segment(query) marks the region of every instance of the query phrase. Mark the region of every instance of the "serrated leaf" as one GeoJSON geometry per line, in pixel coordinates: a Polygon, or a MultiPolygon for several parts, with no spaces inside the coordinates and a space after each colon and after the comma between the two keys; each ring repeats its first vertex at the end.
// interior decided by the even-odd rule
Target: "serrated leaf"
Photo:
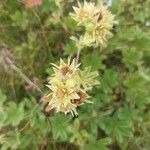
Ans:
{"type": "Polygon", "coordinates": [[[68,131],[67,131],[69,124],[70,119],[66,116],[62,114],[55,114],[55,116],[51,119],[52,129],[54,139],[57,139],[66,140],[68,136],[68,131]]]}
{"type": "Polygon", "coordinates": [[[111,117],[107,117],[103,119],[104,123],[104,127],[103,130],[109,135],[114,138],[120,143],[121,143],[127,138],[131,136],[132,130],[132,114],[131,116],[132,111],[131,111],[127,108],[123,109],[120,109],[120,111],[115,113],[115,115],[111,117]]]}
{"type": "Polygon", "coordinates": [[[109,92],[111,92],[113,88],[117,86],[119,82],[118,78],[119,76],[118,72],[111,70],[106,70],[103,77],[101,81],[101,85],[106,93],[109,92]]]}
{"type": "Polygon", "coordinates": [[[97,141],[93,141],[88,144],[85,145],[84,149],[89,150],[109,150],[108,146],[107,148],[108,144],[112,143],[111,142],[111,138],[103,138],[105,139],[101,139],[97,141]]]}
{"type": "Polygon", "coordinates": [[[91,71],[91,67],[87,67],[82,71],[83,70],[79,70],[79,83],[80,81],[82,85],[85,89],[89,89],[92,88],[93,85],[95,85],[99,84],[99,82],[96,78],[98,77],[98,72],[96,71],[91,71]]]}
{"type": "Polygon", "coordinates": [[[17,131],[16,131],[12,133],[7,137],[7,139],[2,145],[1,150],[13,149],[17,149],[19,147],[20,143],[20,133],[17,131]]]}
{"type": "Polygon", "coordinates": [[[105,65],[103,64],[103,60],[106,58],[105,55],[100,55],[96,52],[92,53],[93,54],[83,56],[82,63],[84,67],[92,66],[90,67],[94,70],[103,69],[101,70],[105,69],[105,65]]]}
{"type": "Polygon", "coordinates": [[[70,55],[72,55],[76,53],[77,52],[77,48],[75,42],[71,40],[70,40],[67,44],[65,48],[64,47],[65,54],[70,55]]]}
{"type": "Polygon", "coordinates": [[[17,104],[13,102],[9,102],[7,107],[6,110],[7,114],[7,118],[5,122],[6,126],[7,125],[17,126],[20,122],[22,119],[23,121],[24,115],[24,102],[22,102],[17,105],[17,104]]]}

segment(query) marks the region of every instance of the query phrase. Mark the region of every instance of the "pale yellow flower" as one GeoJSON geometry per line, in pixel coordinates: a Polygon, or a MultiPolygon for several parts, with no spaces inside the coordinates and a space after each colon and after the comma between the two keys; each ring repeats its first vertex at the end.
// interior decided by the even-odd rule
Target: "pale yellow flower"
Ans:
{"type": "Polygon", "coordinates": [[[51,109],[55,108],[56,110],[56,112],[64,112],[66,115],[69,112],[76,115],[77,114],[76,109],[76,108],[79,104],[80,99],[83,103],[84,101],[84,100],[88,98],[88,94],[87,96],[86,92],[81,92],[80,87],[80,83],[78,83],[76,79],[68,77],[67,79],[56,79],[52,77],[50,80],[49,85],[46,86],[52,91],[49,96],[51,97],[49,104],[51,107],[51,109]]]}
{"type": "Polygon", "coordinates": [[[70,60],[71,61],[69,57],[68,59],[68,63],[65,63],[61,58],[60,61],[60,65],[58,66],[54,64],[51,65],[55,66],[53,68],[55,75],[58,75],[63,78],[64,77],[68,77],[76,73],[77,70],[80,65],[81,64],[76,64],[75,60],[74,58],[71,64],[70,60]]]}
{"type": "Polygon", "coordinates": [[[78,7],[74,7],[73,5],[73,9],[75,13],[70,13],[70,14],[73,18],[73,19],[77,21],[78,25],[82,25],[85,24],[90,21],[91,22],[94,14],[97,10],[96,11],[94,3],[90,2],[89,3],[85,1],[84,0],[84,4],[82,6],[78,0],[78,7]]]}
{"type": "Polygon", "coordinates": [[[107,43],[107,40],[111,38],[114,35],[110,32],[113,28],[114,24],[117,24],[117,21],[115,21],[115,16],[109,11],[107,6],[101,3],[100,5],[96,5],[93,3],[84,1],[84,3],[82,6],[79,2],[78,5],[78,7],[73,7],[75,13],[70,15],[74,18],[73,19],[79,24],[77,25],[84,26],[85,28],[85,32],[83,36],[81,36],[80,40],[82,44],[82,45],[85,44],[84,46],[96,46],[96,47],[100,45],[105,47],[107,43]]]}
{"type": "Polygon", "coordinates": [[[96,45],[100,44],[104,46],[106,46],[107,40],[113,36],[113,33],[112,35],[111,31],[113,28],[114,24],[117,24],[117,20],[116,22],[115,17],[108,9],[107,6],[101,4],[101,5],[98,12],[94,15],[96,16],[94,16],[97,22],[97,23],[94,30],[93,31],[93,36],[95,39],[95,41],[96,45]]]}
{"type": "Polygon", "coordinates": [[[53,89],[50,102],[49,103],[50,106],[53,106],[51,107],[52,109],[55,108],[56,112],[64,112],[66,114],[69,112],[76,114],[77,114],[76,112],[76,108],[77,106],[71,102],[71,99],[78,99],[79,97],[75,91],[66,85],[66,86],[63,87],[65,88],[59,87],[57,87],[53,88],[53,89]]]}
{"type": "Polygon", "coordinates": [[[51,109],[55,109],[57,113],[58,112],[62,112],[66,114],[70,112],[73,115],[77,115],[77,113],[76,108],[81,105],[85,103],[89,103],[91,101],[87,100],[90,98],[87,92],[93,85],[96,85],[92,83],[95,83],[94,79],[97,75],[97,73],[95,77],[95,73],[91,76],[89,71],[84,72],[84,74],[86,78],[85,82],[82,82],[83,72],[81,72],[79,68],[79,64],[76,63],[75,59],[71,62],[69,57],[68,62],[69,63],[65,63],[61,58],[60,61],[60,65],[58,66],[54,64],[53,63],[54,69],[54,73],[49,79],[48,85],[47,86],[51,91],[44,101],[49,103],[45,110],[47,112],[51,110],[51,109]],[[90,82],[86,84],[88,85],[86,86],[85,86],[86,82],[90,82]],[[90,87],[90,88],[83,88],[85,87],[90,87]],[[89,76],[86,74],[87,72],[89,75],[89,76]]]}

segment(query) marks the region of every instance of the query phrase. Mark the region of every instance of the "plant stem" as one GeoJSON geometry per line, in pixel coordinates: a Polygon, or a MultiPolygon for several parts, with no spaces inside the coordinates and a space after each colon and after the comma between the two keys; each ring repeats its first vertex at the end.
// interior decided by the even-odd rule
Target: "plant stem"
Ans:
{"type": "Polygon", "coordinates": [[[80,45],[78,45],[78,49],[76,57],[76,64],[78,64],[80,55],[81,49],[80,45]]]}
{"type": "Polygon", "coordinates": [[[43,93],[41,89],[27,77],[21,70],[22,69],[20,69],[14,64],[13,63],[9,58],[7,55],[6,50],[4,49],[2,50],[4,51],[3,56],[5,61],[11,68],[13,70],[19,74],[22,79],[28,83],[28,84],[33,86],[38,92],[43,93]]]}
{"type": "Polygon", "coordinates": [[[30,122],[27,122],[19,131],[20,133],[25,130],[25,129],[29,124],[30,126],[30,122]]]}

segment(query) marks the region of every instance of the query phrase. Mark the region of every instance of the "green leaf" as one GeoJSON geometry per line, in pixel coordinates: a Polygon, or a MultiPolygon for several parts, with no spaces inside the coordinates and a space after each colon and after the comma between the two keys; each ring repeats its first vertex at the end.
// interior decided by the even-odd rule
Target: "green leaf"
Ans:
{"type": "Polygon", "coordinates": [[[6,100],[6,95],[4,95],[0,90],[0,131],[1,129],[2,128],[7,117],[7,114],[4,110],[4,105],[3,105],[6,100]]]}
{"type": "Polygon", "coordinates": [[[67,43],[67,44],[64,49],[66,55],[73,55],[77,52],[77,48],[75,42],[71,40],[67,43]]]}
{"type": "Polygon", "coordinates": [[[140,64],[142,53],[131,49],[132,50],[129,50],[123,51],[123,58],[124,56],[123,60],[125,64],[129,69],[133,69],[134,66],[138,65],[139,62],[140,64]]]}
{"type": "Polygon", "coordinates": [[[64,20],[65,25],[69,28],[68,29],[76,30],[75,29],[77,28],[76,21],[70,17],[65,17],[64,20]]]}
{"type": "Polygon", "coordinates": [[[27,16],[27,12],[23,11],[24,12],[21,12],[17,10],[14,14],[10,16],[13,22],[12,25],[14,26],[18,26],[22,28],[24,30],[25,30],[29,22],[28,21],[27,16]]]}
{"type": "Polygon", "coordinates": [[[104,123],[104,127],[103,129],[107,134],[113,138],[114,138],[120,143],[121,143],[127,138],[131,136],[132,132],[132,112],[129,108],[125,107],[126,108],[120,108],[120,110],[119,111],[115,113],[115,115],[111,117],[105,117],[107,118],[103,119],[104,123]]]}
{"type": "Polygon", "coordinates": [[[6,110],[7,114],[7,118],[5,122],[6,125],[9,125],[16,126],[23,120],[24,116],[24,102],[22,102],[17,105],[17,104],[13,102],[9,102],[7,105],[6,110]]]}
{"type": "Polygon", "coordinates": [[[3,110],[4,109],[0,107],[0,131],[1,129],[2,128],[7,117],[7,113],[3,110]]]}
{"type": "Polygon", "coordinates": [[[6,95],[4,95],[1,91],[0,89],[0,106],[1,108],[3,104],[6,100],[6,95]]]}
{"type": "Polygon", "coordinates": [[[139,73],[137,71],[136,73],[129,75],[127,79],[124,81],[124,85],[127,87],[126,94],[126,98],[125,96],[126,101],[131,102],[137,106],[141,109],[143,109],[144,110],[146,106],[150,103],[149,96],[150,96],[149,91],[147,88],[147,80],[143,79],[139,73]]]}
{"type": "Polygon", "coordinates": [[[54,139],[57,139],[66,140],[68,136],[68,130],[67,130],[68,128],[70,119],[66,116],[63,114],[55,114],[55,115],[51,120],[52,126],[52,130],[54,139]]]}
{"type": "Polygon", "coordinates": [[[99,84],[99,82],[96,78],[98,77],[98,72],[96,71],[91,71],[91,67],[87,67],[83,70],[79,70],[79,77],[78,78],[80,83],[81,81],[82,86],[86,89],[88,89],[92,88],[93,85],[95,85],[99,84]]]}
{"type": "Polygon", "coordinates": [[[103,64],[103,60],[107,57],[105,55],[101,55],[97,53],[99,52],[94,52],[89,55],[84,55],[82,61],[83,67],[85,67],[92,66],[90,67],[94,70],[103,69],[101,70],[105,69],[105,65],[103,64]]]}
{"type": "Polygon", "coordinates": [[[7,139],[2,145],[1,150],[16,149],[19,147],[20,143],[20,134],[16,129],[16,131],[11,133],[7,138],[7,139]]]}
{"type": "Polygon", "coordinates": [[[84,149],[89,150],[109,150],[109,148],[107,147],[110,143],[111,145],[111,138],[108,137],[108,138],[101,139],[97,141],[95,140],[96,141],[91,141],[90,143],[85,145],[84,148],[84,149]]]}
{"type": "Polygon", "coordinates": [[[106,93],[110,92],[111,93],[113,88],[114,88],[118,85],[119,81],[119,76],[118,72],[117,72],[113,70],[109,69],[110,70],[106,70],[103,77],[101,81],[101,85],[104,90],[106,93]]]}

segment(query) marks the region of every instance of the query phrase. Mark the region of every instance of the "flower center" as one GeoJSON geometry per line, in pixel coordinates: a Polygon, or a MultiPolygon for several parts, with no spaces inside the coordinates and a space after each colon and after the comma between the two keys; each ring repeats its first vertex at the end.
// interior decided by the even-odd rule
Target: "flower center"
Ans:
{"type": "Polygon", "coordinates": [[[67,73],[72,74],[74,72],[68,67],[70,66],[65,66],[61,68],[61,73],[65,76],[67,73]]]}
{"type": "Polygon", "coordinates": [[[103,33],[103,28],[99,26],[97,28],[96,26],[95,33],[97,36],[104,34],[103,33]]]}
{"type": "Polygon", "coordinates": [[[57,97],[60,98],[64,97],[64,96],[66,92],[61,89],[57,89],[56,94],[57,97]]]}
{"type": "Polygon", "coordinates": [[[89,14],[87,14],[89,13],[83,10],[82,9],[79,13],[79,18],[81,19],[85,17],[88,17],[89,14]]]}

